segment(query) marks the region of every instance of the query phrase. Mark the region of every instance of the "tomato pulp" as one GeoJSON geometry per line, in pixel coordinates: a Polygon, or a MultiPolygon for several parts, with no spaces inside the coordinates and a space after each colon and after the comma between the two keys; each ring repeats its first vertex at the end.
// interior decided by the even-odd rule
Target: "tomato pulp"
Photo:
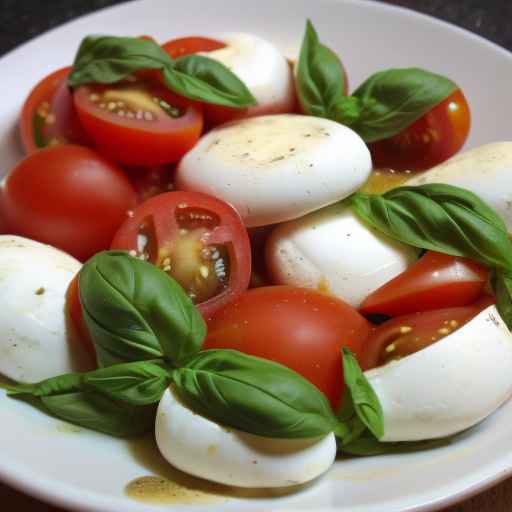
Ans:
{"type": "Polygon", "coordinates": [[[251,250],[247,232],[238,214],[231,206],[216,198],[195,192],[168,192],[149,199],[135,209],[132,217],[126,220],[114,237],[111,248],[130,251],[131,254],[156,265],[178,281],[206,318],[217,310],[240,295],[248,287],[251,270],[251,250]]]}

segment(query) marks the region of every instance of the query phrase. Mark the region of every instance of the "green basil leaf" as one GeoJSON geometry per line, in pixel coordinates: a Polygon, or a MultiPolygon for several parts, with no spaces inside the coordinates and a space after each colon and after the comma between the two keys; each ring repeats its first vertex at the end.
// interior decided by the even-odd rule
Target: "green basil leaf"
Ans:
{"type": "Polygon", "coordinates": [[[457,85],[446,77],[416,68],[405,68],[403,69],[391,69],[374,74],[363,83],[352,95],[360,101],[361,109],[359,117],[351,124],[351,128],[357,132],[366,142],[372,142],[391,137],[408,127],[457,90],[457,85]]]}
{"type": "Polygon", "coordinates": [[[496,305],[501,317],[504,321],[509,329],[512,330],[512,276],[511,271],[507,272],[500,270],[492,272],[491,280],[491,284],[495,294],[496,300],[496,305]]]}
{"type": "Polygon", "coordinates": [[[295,80],[298,98],[305,113],[310,115],[338,120],[342,103],[345,96],[344,92],[346,81],[345,73],[338,56],[327,47],[320,43],[318,36],[310,20],[307,20],[300,52],[295,80]]]}
{"type": "Polygon", "coordinates": [[[113,399],[136,405],[146,405],[159,402],[170,383],[170,374],[160,362],[141,361],[116,365],[89,372],[83,376],[83,386],[87,389],[92,389],[113,399]]]}
{"type": "Polygon", "coordinates": [[[183,400],[199,413],[225,425],[258,435],[279,438],[305,438],[323,436],[336,429],[338,422],[332,411],[326,398],[315,386],[295,372],[286,367],[268,360],[258,358],[231,350],[207,350],[194,357],[184,366],[175,370],[172,375],[176,391],[183,400]]]}
{"type": "Polygon", "coordinates": [[[341,425],[346,426],[345,431],[341,432],[336,432],[337,441],[341,446],[352,442],[360,437],[367,429],[366,425],[361,420],[356,411],[355,405],[352,396],[350,392],[345,391],[343,395],[341,406],[338,415],[338,419],[341,425]]]}
{"type": "Polygon", "coordinates": [[[154,359],[166,356],[172,364],[178,365],[180,361],[196,353],[200,349],[206,330],[204,321],[192,302],[177,282],[153,265],[130,256],[123,252],[110,251],[97,254],[84,265],[79,275],[80,298],[85,321],[95,345],[99,366],[108,366],[119,363],[154,359]]]}
{"type": "Polygon", "coordinates": [[[467,257],[493,268],[512,269],[512,247],[504,223],[496,213],[474,194],[466,190],[446,184],[428,184],[415,187],[410,186],[400,187],[389,191],[382,195],[369,195],[357,193],[352,196],[352,204],[355,212],[363,220],[388,236],[405,243],[419,248],[437,251],[455,256],[467,257]]]}
{"type": "Polygon", "coordinates": [[[193,100],[236,108],[245,108],[256,104],[256,100],[242,81],[224,65],[212,59],[199,55],[188,55],[177,59],[172,68],[168,67],[164,70],[163,74],[166,85],[175,92],[193,100]]]}
{"type": "Polygon", "coordinates": [[[78,373],[71,373],[49,378],[37,383],[19,384],[14,384],[9,386],[8,393],[10,395],[31,395],[36,397],[49,396],[80,391],[82,388],[82,375],[78,373]]]}
{"type": "Polygon", "coordinates": [[[45,396],[40,398],[43,405],[49,413],[70,423],[118,437],[133,437],[142,435],[153,430],[157,407],[153,405],[140,407],[123,403],[97,393],[89,392],[77,392],[51,396],[45,396]]]}
{"type": "Polygon", "coordinates": [[[151,69],[163,69],[168,66],[172,66],[172,60],[169,56],[156,42],[140,38],[108,36],[88,36],[82,42],[74,61],[72,70],[67,81],[72,88],[89,83],[101,83],[108,84],[120,81],[138,70],[151,69]]]}
{"type": "Polygon", "coordinates": [[[357,415],[361,421],[371,432],[377,439],[381,438],[384,434],[384,417],[381,405],[377,396],[366,377],[362,371],[355,357],[349,349],[343,347],[342,351],[344,379],[346,386],[345,392],[350,394],[352,405],[357,415]]]}

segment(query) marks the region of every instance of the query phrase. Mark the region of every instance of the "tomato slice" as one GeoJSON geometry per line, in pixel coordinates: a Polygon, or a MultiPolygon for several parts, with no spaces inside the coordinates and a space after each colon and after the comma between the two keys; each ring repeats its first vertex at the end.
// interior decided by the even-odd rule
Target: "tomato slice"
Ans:
{"type": "Polygon", "coordinates": [[[89,148],[67,144],[42,149],[26,157],[7,176],[3,193],[3,207],[11,233],[23,236],[58,247],[83,261],[99,251],[109,248],[113,236],[136,203],[136,195],[129,181],[121,169],[89,148]]]}
{"type": "Polygon", "coordinates": [[[133,186],[137,194],[139,204],[154,196],[174,190],[174,166],[170,165],[168,166],[156,166],[145,168],[125,168],[125,171],[133,186]]]}
{"type": "Polygon", "coordinates": [[[344,346],[349,348],[357,355],[361,354],[363,344],[370,331],[370,324],[353,308],[339,299],[325,295],[313,290],[288,286],[269,286],[250,290],[216,313],[208,322],[208,334],[204,345],[205,349],[221,348],[232,349],[278,362],[296,371],[317,386],[328,397],[334,409],[338,406],[343,388],[342,360],[340,350],[344,346]]]}
{"type": "Polygon", "coordinates": [[[360,311],[364,314],[381,314],[393,316],[428,310],[469,305],[474,302],[482,293],[488,278],[488,272],[485,267],[469,259],[455,257],[440,253],[429,251],[412,266],[376,290],[367,297],[360,307],[360,311]]]}
{"type": "Polygon", "coordinates": [[[191,36],[171,40],[163,44],[162,47],[172,58],[176,58],[200,52],[207,52],[216,50],[226,47],[225,43],[212,39],[199,36],[191,36]]]}
{"type": "Polygon", "coordinates": [[[369,145],[374,165],[383,168],[387,167],[397,170],[424,170],[432,167],[444,161],[455,154],[463,145],[468,135],[471,123],[469,106],[463,92],[458,89],[429,112],[398,134],[390,138],[375,142],[369,145]]]}
{"type": "Polygon", "coordinates": [[[248,287],[251,270],[250,244],[247,232],[237,212],[229,205],[213,197],[193,192],[168,192],[149,199],[136,208],[132,217],[125,221],[115,236],[111,248],[115,249],[128,250],[131,254],[156,265],[165,271],[180,283],[204,316],[207,317],[229,302],[235,299],[248,287]]]}
{"type": "Polygon", "coordinates": [[[52,73],[39,82],[30,93],[23,106],[20,121],[20,134],[24,150],[28,153],[47,146],[68,143],[88,145],[89,141],[81,125],[75,110],[71,93],[67,85],[67,78],[71,69],[70,67],[65,67],[52,73]]]}
{"type": "Polygon", "coordinates": [[[146,80],[137,80],[108,85],[93,84],[79,87],[74,94],[74,100],[80,120],[86,131],[101,153],[120,163],[133,166],[155,166],[178,161],[198,141],[203,125],[203,117],[199,105],[176,95],[167,89],[146,80]]]}
{"type": "Polygon", "coordinates": [[[361,365],[364,370],[384,365],[391,361],[399,359],[419,351],[427,347],[458,329],[468,322],[489,304],[487,302],[464,307],[440,309],[400,316],[385,322],[375,329],[366,342],[361,361],[361,365]]]}

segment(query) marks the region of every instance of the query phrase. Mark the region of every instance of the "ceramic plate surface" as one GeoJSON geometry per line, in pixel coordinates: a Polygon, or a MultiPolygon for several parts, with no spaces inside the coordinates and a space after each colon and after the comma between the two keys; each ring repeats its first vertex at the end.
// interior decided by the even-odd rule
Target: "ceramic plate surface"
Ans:
{"type": "MultiPolygon", "coordinates": [[[[496,46],[460,29],[413,12],[361,0],[260,0],[243,2],[239,0],[141,0],[114,7],[74,21],[33,40],[0,59],[2,94],[0,102],[0,172],[5,173],[21,156],[16,129],[17,115],[28,92],[39,79],[55,69],[69,64],[82,37],[92,33],[133,35],[150,34],[162,41],[182,35],[210,35],[230,31],[252,32],[273,41],[292,57],[298,51],[306,17],[312,19],[323,40],[341,55],[348,70],[350,83],[355,87],[371,73],[386,67],[420,66],[449,76],[462,87],[472,108],[473,124],[467,147],[510,138],[512,55],[496,46]]],[[[490,418],[449,446],[407,455],[340,460],[323,479],[291,495],[228,499],[209,503],[153,505],[136,501],[125,494],[126,485],[138,477],[153,475],[175,478],[149,441],[125,442],[69,426],[7,397],[0,395],[0,478],[18,489],[69,509],[99,512],[144,512],[167,509],[191,512],[198,510],[239,511],[329,510],[357,512],[434,510],[474,493],[512,474],[512,403],[508,403],[490,418]]]]}

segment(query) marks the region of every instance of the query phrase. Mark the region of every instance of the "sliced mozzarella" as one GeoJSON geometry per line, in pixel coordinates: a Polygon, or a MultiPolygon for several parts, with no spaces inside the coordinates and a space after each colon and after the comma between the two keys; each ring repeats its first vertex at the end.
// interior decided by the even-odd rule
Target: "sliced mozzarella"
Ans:
{"type": "Polygon", "coordinates": [[[234,33],[218,36],[218,40],[227,44],[224,48],[203,54],[222,63],[243,81],[257,101],[257,105],[250,108],[248,112],[244,112],[244,116],[253,116],[258,115],[291,112],[295,104],[294,80],[290,66],[282,53],[273,45],[267,41],[254,35],[245,33],[234,33]]]}
{"type": "Polygon", "coordinates": [[[405,358],[365,372],[383,407],[385,434],[381,441],[410,441],[445,437],[464,430],[474,425],[492,413],[512,395],[512,336],[494,306],[490,306],[461,328],[430,346],[405,358]]]}
{"type": "Polygon", "coordinates": [[[491,206],[504,220],[509,231],[512,231],[512,141],[488,144],[465,152],[456,156],[424,173],[417,176],[408,181],[406,185],[418,185],[430,183],[444,183],[468,189],[477,195],[491,206]]]}
{"type": "Polygon", "coordinates": [[[348,206],[336,204],[310,214],[304,217],[277,226],[271,234],[266,245],[266,260],[273,282],[277,283],[316,289],[334,294],[353,306],[358,307],[367,295],[402,272],[417,259],[417,250],[389,239],[362,223],[348,206]]]}
{"type": "Polygon", "coordinates": [[[336,453],[336,444],[334,434],[330,434],[322,438],[289,440],[262,437],[227,428],[197,414],[180,402],[173,390],[168,388],[161,400],[157,412],[155,432],[158,446],[162,454],[173,466],[190,474],[223,484],[244,487],[281,487],[304,483],[317,477],[326,471],[333,464],[336,453]]]}
{"type": "Polygon", "coordinates": [[[0,295],[3,299],[0,309],[0,373],[18,382],[34,382],[68,372],[87,370],[91,368],[91,360],[76,337],[65,311],[65,297],[68,286],[81,267],[79,262],[67,254],[47,245],[16,236],[4,235],[0,237],[0,295]]]}
{"type": "Polygon", "coordinates": [[[345,198],[359,188],[367,179],[371,171],[371,157],[366,145],[357,134],[345,126],[325,119],[298,115],[278,115],[253,118],[224,125],[208,133],[198,143],[181,161],[177,170],[176,181],[178,189],[204,192],[229,202],[238,210],[248,227],[260,226],[289,220],[345,198]]]}

